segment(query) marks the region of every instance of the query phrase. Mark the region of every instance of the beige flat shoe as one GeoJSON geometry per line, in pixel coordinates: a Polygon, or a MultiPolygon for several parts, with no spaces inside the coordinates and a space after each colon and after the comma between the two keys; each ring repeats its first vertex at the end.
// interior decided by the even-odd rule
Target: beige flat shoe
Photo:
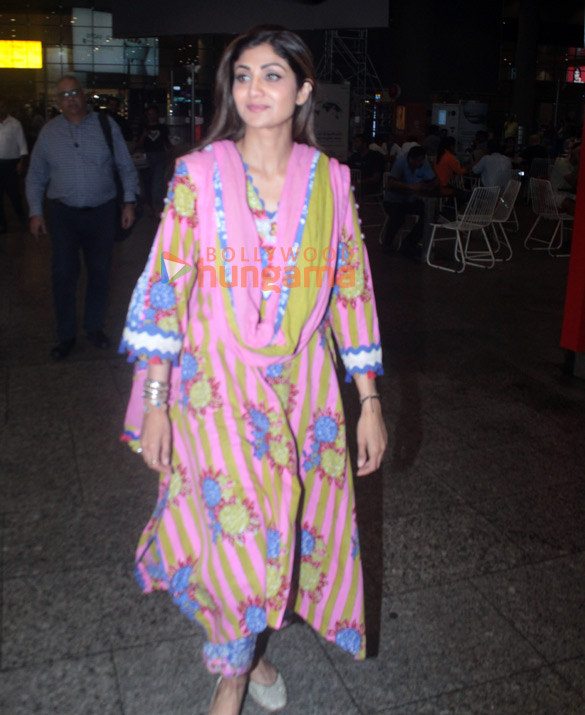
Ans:
{"type": "Polygon", "coordinates": [[[257,683],[250,679],[248,685],[248,692],[254,701],[263,708],[270,712],[275,712],[284,708],[287,703],[287,693],[285,683],[283,678],[279,671],[275,682],[271,685],[267,686],[257,683]]]}

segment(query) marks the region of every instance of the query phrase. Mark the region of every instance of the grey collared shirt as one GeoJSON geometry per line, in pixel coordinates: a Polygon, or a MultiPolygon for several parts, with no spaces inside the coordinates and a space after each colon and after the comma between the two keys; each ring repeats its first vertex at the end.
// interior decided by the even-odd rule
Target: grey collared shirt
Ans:
{"type": "MultiPolygon", "coordinates": [[[[90,111],[79,125],[69,122],[64,115],[60,115],[46,124],[41,131],[33,150],[26,180],[26,194],[30,209],[30,216],[42,215],[42,204],[45,192],[48,199],[56,199],[72,207],[93,207],[102,205],[116,196],[112,155],[105,138],[97,114],[90,111]]],[[[135,202],[137,190],[137,173],[118,125],[110,119],[117,168],[123,185],[125,202],[135,202]]]]}

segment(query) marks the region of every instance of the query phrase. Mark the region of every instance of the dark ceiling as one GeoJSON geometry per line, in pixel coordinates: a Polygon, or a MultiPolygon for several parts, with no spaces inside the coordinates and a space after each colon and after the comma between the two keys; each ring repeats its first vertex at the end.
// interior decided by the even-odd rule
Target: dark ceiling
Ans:
{"type": "MultiPolygon", "coordinates": [[[[113,0],[2,0],[1,7],[1,13],[14,12],[55,12],[69,10],[74,7],[91,8],[100,11],[112,11],[113,0]]],[[[555,22],[577,24],[583,25],[584,17],[584,0],[563,0],[556,2],[549,0],[529,0],[533,6],[537,6],[542,20],[555,22]]],[[[504,12],[505,17],[517,17],[520,5],[527,0],[503,0],[504,12]]],[[[294,0],[302,4],[318,4],[318,0],[294,0]]],[[[405,0],[389,0],[390,10],[395,2],[405,0]]],[[[197,0],[193,0],[195,4],[197,0]]]]}

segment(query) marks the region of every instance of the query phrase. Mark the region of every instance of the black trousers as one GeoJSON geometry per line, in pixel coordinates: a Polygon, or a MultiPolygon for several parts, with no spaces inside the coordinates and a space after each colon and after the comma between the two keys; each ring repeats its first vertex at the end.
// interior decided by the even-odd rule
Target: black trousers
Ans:
{"type": "Polygon", "coordinates": [[[412,201],[398,202],[384,202],[384,208],[389,218],[386,233],[384,240],[384,246],[387,250],[391,250],[396,234],[404,222],[407,215],[416,215],[420,218],[402,245],[409,249],[415,249],[422,238],[423,227],[424,203],[419,198],[412,201]]]}
{"type": "Polygon", "coordinates": [[[74,208],[55,200],[48,201],[48,219],[53,251],[52,262],[52,280],[59,341],[75,338],[77,330],[76,305],[77,285],[80,272],[80,251],[83,255],[87,272],[87,286],[84,315],[84,329],[88,332],[94,332],[102,329],[107,305],[111,261],[117,216],[116,199],[93,208],[74,208]]]}
{"type": "Polygon", "coordinates": [[[21,222],[25,220],[25,214],[22,203],[19,184],[19,178],[16,169],[20,159],[11,159],[9,160],[0,160],[0,230],[5,230],[7,224],[4,206],[4,193],[9,197],[16,215],[21,222]]]}

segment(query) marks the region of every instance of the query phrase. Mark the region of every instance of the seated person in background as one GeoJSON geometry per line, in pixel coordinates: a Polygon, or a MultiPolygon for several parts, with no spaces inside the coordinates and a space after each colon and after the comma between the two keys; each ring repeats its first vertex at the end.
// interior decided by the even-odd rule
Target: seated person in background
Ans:
{"type": "Polygon", "coordinates": [[[516,156],[516,145],[515,138],[509,137],[504,140],[504,142],[501,153],[506,156],[512,159],[516,156]]]}
{"type": "Polygon", "coordinates": [[[453,174],[463,175],[467,173],[468,169],[461,167],[454,153],[456,142],[454,137],[447,137],[440,140],[436,157],[434,168],[438,181],[441,186],[447,186],[451,181],[453,174]]]}
{"type": "Polygon", "coordinates": [[[576,141],[567,157],[557,158],[553,166],[551,173],[551,183],[555,196],[558,207],[562,212],[574,215],[580,158],[581,144],[576,141]]]}
{"type": "Polygon", "coordinates": [[[425,149],[428,156],[436,156],[438,152],[440,140],[439,133],[439,125],[431,125],[426,136],[423,140],[421,144],[425,149]]]}
{"type": "Polygon", "coordinates": [[[389,134],[385,140],[383,136],[377,136],[369,146],[370,150],[379,152],[384,156],[387,163],[391,165],[400,153],[401,148],[396,142],[393,134],[389,134]]]}
{"type": "Polygon", "coordinates": [[[500,193],[502,193],[511,177],[512,163],[510,158],[500,153],[494,145],[488,145],[488,153],[483,155],[471,168],[472,173],[479,176],[483,186],[488,187],[498,186],[500,189],[500,193]]]}
{"type": "Polygon", "coordinates": [[[400,152],[400,156],[407,156],[411,148],[415,146],[421,146],[417,140],[417,136],[412,135],[406,138],[408,139],[402,144],[400,152]]]}
{"type": "Polygon", "coordinates": [[[357,134],[353,137],[352,144],[353,152],[347,162],[348,166],[352,169],[358,169],[361,173],[361,182],[360,187],[363,195],[370,195],[376,193],[380,190],[385,163],[384,156],[378,151],[374,151],[369,148],[365,134],[357,134]]]}
{"type": "Polygon", "coordinates": [[[528,146],[521,150],[518,155],[513,161],[514,164],[518,164],[522,168],[529,171],[534,159],[547,159],[548,155],[547,149],[541,144],[541,139],[539,134],[535,133],[530,136],[528,146]]]}
{"type": "Polygon", "coordinates": [[[411,257],[415,257],[420,255],[419,243],[422,237],[424,205],[421,199],[417,198],[416,194],[436,185],[437,179],[426,159],[424,148],[418,145],[411,148],[407,156],[399,156],[391,169],[388,183],[389,188],[384,197],[384,207],[389,217],[386,235],[384,239],[384,250],[388,252],[392,250],[394,240],[407,215],[418,215],[419,219],[400,249],[402,253],[411,257]]]}
{"type": "Polygon", "coordinates": [[[477,130],[474,140],[471,145],[465,152],[472,154],[473,161],[478,161],[484,154],[488,153],[488,133],[484,130],[477,130]]]}

